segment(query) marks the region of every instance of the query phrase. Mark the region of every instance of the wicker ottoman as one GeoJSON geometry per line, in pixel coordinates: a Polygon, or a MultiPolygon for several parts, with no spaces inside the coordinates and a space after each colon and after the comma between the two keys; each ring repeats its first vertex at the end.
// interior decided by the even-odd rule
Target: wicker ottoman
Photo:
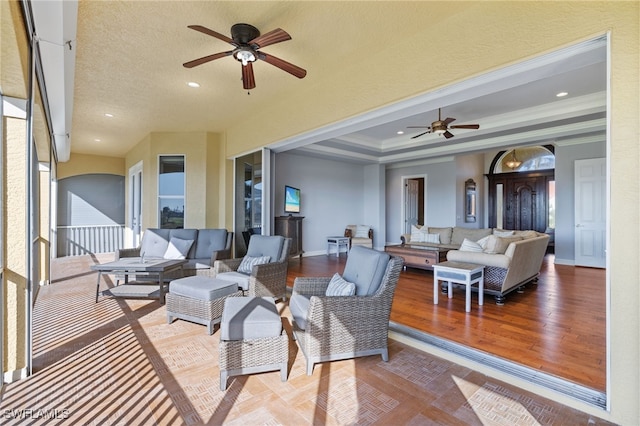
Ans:
{"type": "Polygon", "coordinates": [[[192,276],[170,281],[169,292],[166,296],[167,322],[171,323],[175,317],[207,326],[209,334],[213,334],[215,324],[220,322],[225,299],[229,297],[237,297],[242,296],[242,292],[235,283],[204,276],[192,276]]]}
{"type": "Polygon", "coordinates": [[[272,297],[247,297],[237,298],[226,298],[221,323],[221,338],[219,347],[220,389],[226,390],[228,377],[268,371],[280,370],[282,382],[287,380],[289,343],[288,336],[282,326],[282,321],[272,297]]]}

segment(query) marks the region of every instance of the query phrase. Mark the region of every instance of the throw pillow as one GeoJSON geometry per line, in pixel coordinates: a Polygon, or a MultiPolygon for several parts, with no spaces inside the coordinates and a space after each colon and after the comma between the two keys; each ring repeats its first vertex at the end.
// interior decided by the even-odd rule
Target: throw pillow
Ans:
{"type": "Polygon", "coordinates": [[[493,235],[495,235],[499,237],[503,237],[512,236],[514,235],[514,231],[512,230],[508,231],[504,230],[500,230],[494,229],[493,235]]]}
{"type": "Polygon", "coordinates": [[[440,234],[432,234],[426,233],[428,234],[424,234],[424,242],[429,243],[440,244],[440,234]]]}
{"type": "Polygon", "coordinates": [[[411,229],[411,235],[410,242],[424,242],[426,234],[419,228],[412,224],[411,229]]]}
{"type": "Polygon", "coordinates": [[[343,278],[337,273],[335,273],[330,281],[325,293],[326,296],[353,296],[355,293],[355,284],[347,281],[343,278]]]}
{"type": "Polygon", "coordinates": [[[428,233],[435,234],[439,234],[439,237],[440,243],[445,244],[450,244],[451,242],[452,228],[450,227],[438,228],[440,227],[428,227],[428,233]]]}
{"type": "Polygon", "coordinates": [[[357,225],[356,229],[355,238],[368,238],[369,236],[369,231],[370,227],[365,225],[357,225]]]}
{"type": "Polygon", "coordinates": [[[186,240],[172,237],[166,250],[162,258],[169,259],[185,259],[194,241],[195,240],[186,240]]]}
{"type": "Polygon", "coordinates": [[[258,265],[269,263],[271,256],[263,256],[257,257],[245,256],[241,262],[239,266],[237,271],[243,273],[247,274],[251,274],[253,266],[258,265]]]}
{"type": "Polygon", "coordinates": [[[463,241],[459,250],[461,251],[474,252],[482,252],[483,250],[480,244],[478,243],[465,238],[463,241]]]}
{"type": "Polygon", "coordinates": [[[486,236],[477,241],[478,245],[479,244],[482,248],[484,252],[490,239],[491,235],[487,235],[489,236],[486,236]]]}
{"type": "Polygon", "coordinates": [[[485,253],[494,254],[504,254],[506,251],[510,243],[512,242],[521,240],[522,238],[518,236],[500,237],[495,235],[491,235],[484,250],[485,253]]]}

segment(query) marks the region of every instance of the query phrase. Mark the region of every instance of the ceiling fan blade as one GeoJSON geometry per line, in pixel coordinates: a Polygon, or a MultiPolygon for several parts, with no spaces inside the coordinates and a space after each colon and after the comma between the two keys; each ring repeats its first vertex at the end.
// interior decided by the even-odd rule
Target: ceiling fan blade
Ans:
{"type": "Polygon", "coordinates": [[[200,25],[189,25],[188,28],[198,31],[211,36],[219,39],[220,40],[227,42],[237,47],[238,47],[238,44],[232,39],[224,35],[200,25]]]}
{"type": "Polygon", "coordinates": [[[463,125],[456,125],[450,126],[450,128],[469,129],[479,129],[479,124],[465,124],[463,125]]]}
{"type": "Polygon", "coordinates": [[[268,54],[259,51],[257,52],[258,58],[291,74],[301,79],[305,77],[307,73],[306,70],[299,67],[288,62],[268,54]]]}
{"type": "Polygon", "coordinates": [[[244,89],[248,90],[256,88],[253,69],[252,62],[248,62],[246,66],[242,66],[242,75],[243,85],[244,89]]]}
{"type": "Polygon", "coordinates": [[[210,61],[231,55],[233,51],[228,51],[226,52],[222,52],[207,56],[187,62],[182,65],[187,68],[192,68],[210,61]]]}
{"type": "Polygon", "coordinates": [[[422,128],[429,129],[432,127],[428,126],[407,126],[407,128],[422,128]]]}
{"type": "Polygon", "coordinates": [[[442,121],[444,122],[444,123],[448,125],[450,123],[456,120],[455,118],[451,118],[449,117],[442,121]]]}
{"type": "Polygon", "coordinates": [[[429,133],[431,133],[431,130],[428,130],[428,131],[421,133],[412,137],[411,139],[414,139],[429,133]]]}
{"type": "Polygon", "coordinates": [[[448,139],[454,137],[454,134],[450,133],[448,130],[443,133],[443,136],[448,139]]]}
{"type": "Polygon", "coordinates": [[[278,28],[265,34],[263,34],[248,42],[248,44],[253,47],[255,44],[256,48],[262,48],[266,46],[292,39],[291,36],[285,31],[279,28],[278,28]]]}

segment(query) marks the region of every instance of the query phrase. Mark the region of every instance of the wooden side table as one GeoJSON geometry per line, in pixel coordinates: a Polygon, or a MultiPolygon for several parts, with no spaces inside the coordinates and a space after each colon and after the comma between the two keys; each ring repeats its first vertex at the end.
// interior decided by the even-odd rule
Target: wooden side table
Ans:
{"type": "Polygon", "coordinates": [[[475,264],[449,261],[446,261],[433,266],[434,274],[434,304],[438,304],[439,284],[439,280],[448,282],[448,298],[453,298],[452,287],[452,282],[466,285],[466,297],[465,312],[471,312],[471,286],[476,283],[478,284],[478,306],[483,305],[484,273],[484,266],[475,264]]]}

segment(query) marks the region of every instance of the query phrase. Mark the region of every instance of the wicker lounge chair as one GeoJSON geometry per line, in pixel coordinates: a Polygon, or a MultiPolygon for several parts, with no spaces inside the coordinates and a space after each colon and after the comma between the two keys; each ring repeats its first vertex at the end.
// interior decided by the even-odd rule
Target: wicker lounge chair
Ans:
{"type": "Polygon", "coordinates": [[[325,296],[331,278],[295,278],[293,292],[289,304],[293,319],[293,334],[307,360],[307,374],[312,375],[314,363],[380,354],[384,361],[388,361],[388,329],[391,304],[403,262],[400,257],[392,257],[383,252],[356,246],[350,252],[343,276],[345,280],[352,282],[356,285],[355,296],[325,296]]]}
{"type": "Polygon", "coordinates": [[[236,282],[246,296],[257,297],[272,297],[276,300],[286,300],[286,285],[289,255],[291,239],[280,236],[274,236],[252,235],[246,256],[242,258],[220,260],[214,261],[213,274],[216,278],[236,282]],[[269,256],[269,262],[252,266],[250,274],[238,270],[245,258],[259,258],[264,256],[269,256]]]}

